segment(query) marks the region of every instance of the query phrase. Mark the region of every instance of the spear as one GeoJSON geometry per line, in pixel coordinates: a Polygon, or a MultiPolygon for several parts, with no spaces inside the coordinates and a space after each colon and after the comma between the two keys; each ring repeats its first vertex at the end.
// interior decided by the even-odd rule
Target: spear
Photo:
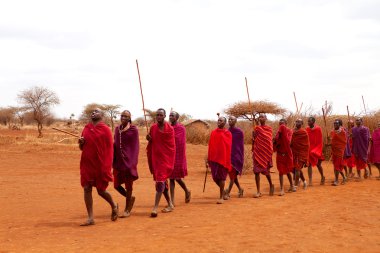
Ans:
{"type": "Polygon", "coordinates": [[[143,110],[144,114],[144,117],[146,128],[147,133],[149,133],[148,125],[146,117],[146,113],[145,108],[144,100],[142,88],[141,78],[139,68],[138,61],[136,58],[136,63],[138,75],[139,79],[140,89],[142,101],[143,110]]]}
{"type": "Polygon", "coordinates": [[[298,115],[299,110],[297,101],[295,92],[293,92],[295,102],[296,106],[296,115],[298,115]]]}
{"type": "Polygon", "coordinates": [[[54,128],[51,128],[57,131],[62,132],[69,135],[79,138],[79,136],[67,131],[52,127],[54,128]]]}

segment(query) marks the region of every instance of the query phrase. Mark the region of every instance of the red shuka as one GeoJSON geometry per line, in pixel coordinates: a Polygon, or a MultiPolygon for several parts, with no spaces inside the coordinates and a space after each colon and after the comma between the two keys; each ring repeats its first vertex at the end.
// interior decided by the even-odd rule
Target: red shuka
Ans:
{"type": "Polygon", "coordinates": [[[292,130],[288,128],[284,125],[280,125],[277,133],[275,137],[274,150],[275,151],[277,152],[276,157],[276,162],[277,168],[279,172],[281,175],[286,174],[292,171],[293,167],[293,154],[291,149],[290,146],[292,135],[292,130]]]}
{"type": "Polygon", "coordinates": [[[309,162],[312,166],[316,166],[318,162],[318,160],[324,160],[324,157],[322,153],[323,145],[323,141],[322,130],[319,126],[315,124],[313,128],[307,127],[306,130],[308,134],[309,138],[310,145],[309,158],[309,162]]]}
{"type": "Polygon", "coordinates": [[[347,141],[347,135],[345,131],[342,128],[338,131],[332,130],[330,134],[331,140],[332,158],[334,166],[334,169],[338,171],[342,171],[343,170],[344,162],[344,152],[346,147],[347,141]]]}
{"type": "Polygon", "coordinates": [[[293,161],[295,169],[299,170],[303,168],[304,165],[308,163],[309,155],[309,150],[310,146],[309,139],[308,135],[305,129],[301,129],[297,130],[294,130],[293,132],[291,144],[291,148],[293,153],[293,161]]]}
{"type": "Polygon", "coordinates": [[[232,135],[231,132],[226,129],[222,129],[218,128],[211,132],[208,149],[208,160],[214,162],[215,162],[221,165],[229,171],[232,169],[231,162],[232,135]]]}
{"type": "Polygon", "coordinates": [[[266,168],[268,167],[268,163],[272,161],[273,148],[272,135],[272,129],[270,126],[264,125],[262,126],[256,126],[254,130],[253,158],[255,163],[256,161],[261,168],[266,168]]]}
{"type": "Polygon", "coordinates": [[[112,182],[112,175],[111,171],[113,158],[113,140],[110,128],[104,122],[100,122],[95,125],[91,123],[88,123],[83,130],[82,135],[85,140],[82,150],[80,165],[81,183],[82,187],[91,185],[104,192],[108,186],[108,182],[112,182]]]}
{"type": "Polygon", "coordinates": [[[151,141],[149,141],[147,148],[148,162],[150,171],[153,175],[153,179],[158,182],[163,182],[167,180],[171,174],[174,167],[176,146],[175,145],[175,137],[173,127],[165,121],[164,125],[164,129],[161,131],[159,128],[157,123],[151,126],[150,131],[151,141]]]}

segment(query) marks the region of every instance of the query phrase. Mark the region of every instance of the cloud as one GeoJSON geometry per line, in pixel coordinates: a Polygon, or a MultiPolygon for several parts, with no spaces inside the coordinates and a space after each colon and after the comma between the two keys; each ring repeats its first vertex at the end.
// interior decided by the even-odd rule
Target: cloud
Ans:
{"type": "Polygon", "coordinates": [[[88,33],[84,32],[76,32],[58,31],[40,30],[20,27],[2,26],[0,29],[0,39],[5,40],[31,41],[39,45],[50,48],[55,49],[83,49],[88,48],[92,41],[88,33]]]}

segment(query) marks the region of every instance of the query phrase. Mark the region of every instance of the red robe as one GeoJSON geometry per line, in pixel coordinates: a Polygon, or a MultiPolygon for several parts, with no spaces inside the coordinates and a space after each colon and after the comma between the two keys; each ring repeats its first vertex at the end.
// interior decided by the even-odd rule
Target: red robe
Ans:
{"type": "Polygon", "coordinates": [[[334,165],[334,169],[340,171],[342,171],[344,166],[344,162],[343,161],[344,157],[344,153],[347,142],[347,135],[345,131],[341,128],[340,131],[338,131],[332,130],[330,134],[331,139],[332,159],[334,165]]]}
{"type": "Polygon", "coordinates": [[[157,182],[165,182],[169,177],[172,173],[174,167],[176,147],[175,144],[175,140],[174,129],[169,123],[165,122],[164,125],[164,129],[161,131],[158,126],[158,124],[151,125],[150,131],[151,141],[149,141],[147,148],[148,162],[150,171],[153,175],[153,179],[157,182]]]}
{"type": "Polygon", "coordinates": [[[269,126],[265,125],[263,126],[256,126],[254,130],[254,135],[253,154],[254,166],[258,167],[262,169],[268,169],[271,167],[272,161],[273,148],[272,135],[272,128],[269,126]]]}
{"type": "Polygon", "coordinates": [[[293,154],[291,149],[290,146],[292,135],[292,130],[288,128],[284,125],[280,125],[277,133],[275,137],[274,150],[275,151],[277,152],[276,157],[276,162],[277,168],[280,174],[283,175],[288,173],[292,171],[293,169],[293,154]]]}
{"type": "Polygon", "coordinates": [[[85,140],[82,150],[80,165],[81,184],[83,187],[91,185],[103,191],[108,187],[108,183],[113,180],[111,171],[113,158],[113,140],[110,128],[104,122],[100,122],[94,126],[92,123],[88,123],[82,131],[82,136],[85,140]]]}
{"type": "Polygon", "coordinates": [[[221,165],[229,171],[232,169],[231,162],[232,135],[231,132],[226,129],[222,129],[218,128],[211,132],[208,149],[208,160],[212,162],[215,162],[221,165]]]}
{"type": "Polygon", "coordinates": [[[298,130],[294,130],[293,133],[291,143],[291,147],[293,155],[293,161],[295,169],[300,170],[304,167],[305,163],[306,165],[308,164],[309,154],[309,150],[310,146],[309,139],[308,135],[305,129],[300,129],[298,130]]]}
{"type": "Polygon", "coordinates": [[[308,134],[309,138],[310,145],[309,158],[309,162],[312,166],[316,166],[318,162],[318,160],[324,160],[324,157],[322,152],[323,148],[323,141],[322,130],[319,126],[315,124],[313,128],[307,127],[306,130],[308,134]]]}

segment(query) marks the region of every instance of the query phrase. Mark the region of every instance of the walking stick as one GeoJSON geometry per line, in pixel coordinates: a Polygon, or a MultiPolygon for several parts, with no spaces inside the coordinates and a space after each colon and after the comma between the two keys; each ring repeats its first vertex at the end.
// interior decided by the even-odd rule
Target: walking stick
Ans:
{"type": "Polygon", "coordinates": [[[207,179],[208,171],[208,163],[207,159],[205,159],[205,163],[206,169],[205,175],[203,188],[203,192],[205,192],[206,183],[207,179]]]}
{"type": "Polygon", "coordinates": [[[146,113],[145,109],[144,100],[142,88],[142,86],[140,74],[138,62],[137,58],[136,60],[136,63],[138,75],[139,79],[140,89],[142,101],[143,110],[144,114],[144,118],[146,127],[147,135],[149,132],[148,125],[146,117],[146,113]]]}
{"type": "MultiPolygon", "coordinates": [[[[322,106],[322,110],[324,123],[326,135],[326,139],[328,143],[329,137],[327,129],[326,114],[325,110],[322,106]]],[[[326,170],[328,169],[332,159],[332,155],[331,153],[329,159],[326,170]]]]}
{"type": "Polygon", "coordinates": [[[298,105],[295,92],[293,92],[295,102],[296,108],[296,115],[298,115],[299,111],[298,105]]]}
{"type": "Polygon", "coordinates": [[[67,131],[52,127],[54,128],[51,128],[57,131],[62,132],[69,135],[79,138],[79,136],[67,131]]]}
{"type": "Polygon", "coordinates": [[[249,92],[247,79],[245,76],[246,89],[248,98],[249,108],[252,109],[252,114],[253,128],[255,125],[255,118],[253,108],[251,106],[251,102],[249,92]]]}

